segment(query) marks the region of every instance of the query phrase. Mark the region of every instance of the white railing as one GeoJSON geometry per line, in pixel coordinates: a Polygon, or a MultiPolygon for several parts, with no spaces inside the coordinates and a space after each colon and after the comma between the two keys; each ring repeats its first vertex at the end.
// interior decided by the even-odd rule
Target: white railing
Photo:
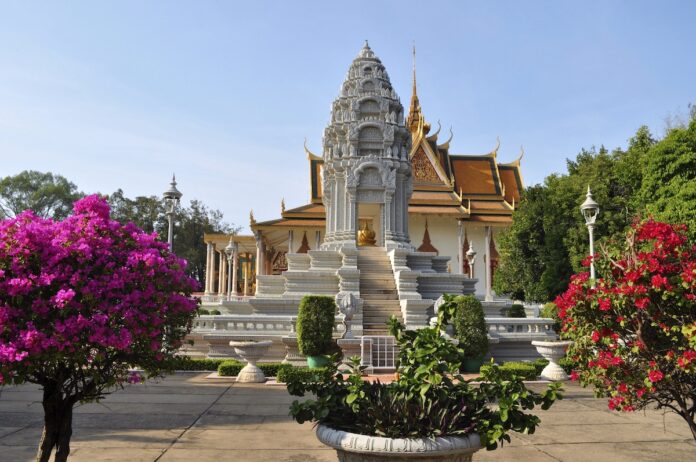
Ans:
{"type": "MultiPolygon", "coordinates": [[[[194,319],[193,328],[194,332],[199,333],[218,333],[216,332],[253,334],[260,335],[290,335],[295,333],[297,316],[291,315],[268,315],[254,314],[252,315],[200,315],[194,319]]],[[[343,332],[342,317],[336,316],[334,324],[334,333],[339,334],[343,332]]]]}
{"type": "Polygon", "coordinates": [[[228,296],[224,294],[213,294],[209,295],[204,295],[200,296],[202,303],[218,303],[228,301],[245,301],[254,297],[251,295],[246,296],[236,295],[228,296]]]}
{"type": "Polygon", "coordinates": [[[554,324],[554,320],[543,318],[487,318],[485,320],[487,329],[490,336],[495,337],[506,337],[512,334],[527,335],[536,335],[554,337],[556,335],[553,329],[554,324]]]}

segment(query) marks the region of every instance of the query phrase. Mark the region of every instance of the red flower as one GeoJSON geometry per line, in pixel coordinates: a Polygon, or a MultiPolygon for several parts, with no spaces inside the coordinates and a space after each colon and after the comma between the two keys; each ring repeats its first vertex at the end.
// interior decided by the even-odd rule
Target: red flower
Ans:
{"type": "Polygon", "coordinates": [[[649,372],[648,377],[651,382],[655,383],[660,381],[664,378],[664,374],[661,371],[657,370],[653,370],[649,372]]]}
{"type": "Polygon", "coordinates": [[[628,392],[628,388],[626,384],[621,382],[617,388],[617,392],[618,391],[621,393],[626,393],[628,392]]]}
{"type": "Polygon", "coordinates": [[[577,371],[573,370],[570,375],[570,377],[571,381],[575,381],[579,380],[579,375],[577,371]]]}
{"type": "Polygon", "coordinates": [[[598,331],[597,332],[596,330],[592,332],[591,337],[592,341],[596,343],[599,342],[599,341],[601,337],[598,331]]]}
{"type": "Polygon", "coordinates": [[[654,275],[651,279],[651,283],[654,288],[658,289],[662,287],[667,285],[667,278],[663,276],[658,275],[654,275]]]}
{"type": "Polygon", "coordinates": [[[638,309],[644,310],[647,307],[650,302],[651,301],[647,298],[641,298],[634,301],[635,305],[638,309]]]}
{"type": "Polygon", "coordinates": [[[602,311],[609,311],[611,308],[611,303],[610,299],[603,298],[605,299],[599,299],[599,309],[602,311]]]}
{"type": "Polygon", "coordinates": [[[646,390],[645,388],[641,388],[636,391],[636,395],[639,399],[643,397],[643,396],[646,392],[646,390]]]}

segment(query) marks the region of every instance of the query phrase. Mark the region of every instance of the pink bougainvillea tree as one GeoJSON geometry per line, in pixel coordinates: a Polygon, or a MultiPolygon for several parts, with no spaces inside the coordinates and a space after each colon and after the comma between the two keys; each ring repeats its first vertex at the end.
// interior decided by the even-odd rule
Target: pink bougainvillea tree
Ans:
{"type": "Polygon", "coordinates": [[[633,227],[624,243],[605,246],[595,260],[599,276],[594,285],[585,272],[573,278],[567,291],[556,299],[564,335],[575,341],[568,354],[578,366],[571,376],[585,386],[592,385],[599,396],[609,397],[609,409],[631,411],[654,405],[658,408],[674,411],[687,422],[696,440],[696,385],[696,244],[689,241],[686,227],[648,220],[633,227]]]}
{"type": "Polygon", "coordinates": [[[79,402],[98,400],[110,389],[125,383],[141,381],[141,375],[131,371],[134,366],[142,370],[146,376],[160,375],[190,329],[197,303],[190,295],[198,284],[184,274],[186,262],[169,252],[167,244],[158,241],[156,235],[145,233],[132,224],[123,225],[109,218],[109,205],[97,195],[87,197],[75,203],[72,215],[62,221],[39,218],[31,212],[25,212],[12,219],[0,221],[0,384],[36,383],[43,388],[44,428],[38,452],[38,461],[47,461],[55,448],[56,461],[68,460],[73,405],[79,402]]]}

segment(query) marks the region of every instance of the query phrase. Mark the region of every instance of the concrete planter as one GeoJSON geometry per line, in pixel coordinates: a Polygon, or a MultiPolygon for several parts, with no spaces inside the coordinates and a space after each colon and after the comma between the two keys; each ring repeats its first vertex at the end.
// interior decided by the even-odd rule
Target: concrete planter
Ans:
{"type": "Polygon", "coordinates": [[[549,361],[549,363],[543,370],[540,377],[545,380],[558,381],[568,380],[570,378],[563,369],[563,368],[558,365],[557,361],[564,357],[567,349],[574,342],[570,341],[532,341],[532,345],[536,348],[538,352],[541,356],[549,361]]]}
{"type": "Polygon", "coordinates": [[[468,462],[472,460],[472,454],[482,448],[479,436],[475,434],[465,436],[409,439],[402,438],[396,439],[356,434],[333,429],[323,425],[318,425],[316,433],[318,438],[322,443],[336,449],[339,462],[384,462],[390,460],[398,461],[405,460],[416,462],[468,462]]]}
{"type": "Polygon", "coordinates": [[[263,372],[255,363],[262,358],[272,344],[271,340],[257,342],[249,341],[230,341],[229,344],[241,358],[247,361],[247,365],[241,370],[237,377],[236,381],[243,383],[262,383],[267,380],[263,372]]]}

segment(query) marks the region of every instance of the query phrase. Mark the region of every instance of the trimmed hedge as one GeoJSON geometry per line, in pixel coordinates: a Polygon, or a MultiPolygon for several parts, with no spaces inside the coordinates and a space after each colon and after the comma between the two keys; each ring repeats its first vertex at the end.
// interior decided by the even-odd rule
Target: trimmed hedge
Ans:
{"type": "Polygon", "coordinates": [[[175,356],[172,360],[173,369],[181,371],[216,371],[221,363],[222,363],[228,360],[222,359],[192,358],[185,356],[175,356]]]}
{"type": "MultiPolygon", "coordinates": [[[[499,366],[502,377],[506,380],[510,380],[514,374],[524,380],[536,380],[537,376],[537,369],[534,363],[526,362],[506,362],[499,366]]],[[[482,373],[490,368],[490,365],[482,365],[480,371],[482,373]]]]}
{"type": "Polygon", "coordinates": [[[305,356],[318,356],[331,353],[333,349],[333,341],[332,336],[334,325],[334,321],[337,308],[333,297],[327,296],[304,296],[300,302],[296,326],[298,346],[300,353],[305,356]]]}
{"type": "MultiPolygon", "coordinates": [[[[235,360],[227,360],[220,364],[217,370],[219,376],[237,376],[245,364],[235,360]]],[[[257,365],[267,377],[273,377],[277,376],[281,368],[288,365],[280,363],[258,363],[257,365]]]]}
{"type": "Polygon", "coordinates": [[[295,367],[285,364],[279,370],[275,381],[285,383],[291,380],[298,380],[304,382],[312,381],[317,375],[326,374],[328,369],[322,368],[310,369],[306,367],[295,367]]]}
{"type": "Polygon", "coordinates": [[[548,365],[549,361],[543,358],[537,358],[536,360],[532,361],[532,363],[535,367],[537,372],[537,375],[540,375],[543,369],[548,365]]]}
{"type": "Polygon", "coordinates": [[[200,315],[209,315],[210,313],[210,311],[206,309],[200,308],[197,309],[197,314],[200,315]]]}
{"type": "Polygon", "coordinates": [[[519,304],[514,304],[506,311],[506,316],[512,318],[526,318],[526,313],[523,305],[519,304]]]}
{"type": "Polygon", "coordinates": [[[209,312],[210,315],[221,315],[221,312],[219,310],[215,309],[211,310],[209,312]]]}
{"type": "Polygon", "coordinates": [[[457,307],[452,323],[454,330],[455,336],[459,342],[459,347],[463,349],[464,353],[467,358],[482,358],[488,351],[489,347],[485,321],[485,317],[481,303],[478,299],[471,295],[459,296],[454,299],[457,307]]]}

